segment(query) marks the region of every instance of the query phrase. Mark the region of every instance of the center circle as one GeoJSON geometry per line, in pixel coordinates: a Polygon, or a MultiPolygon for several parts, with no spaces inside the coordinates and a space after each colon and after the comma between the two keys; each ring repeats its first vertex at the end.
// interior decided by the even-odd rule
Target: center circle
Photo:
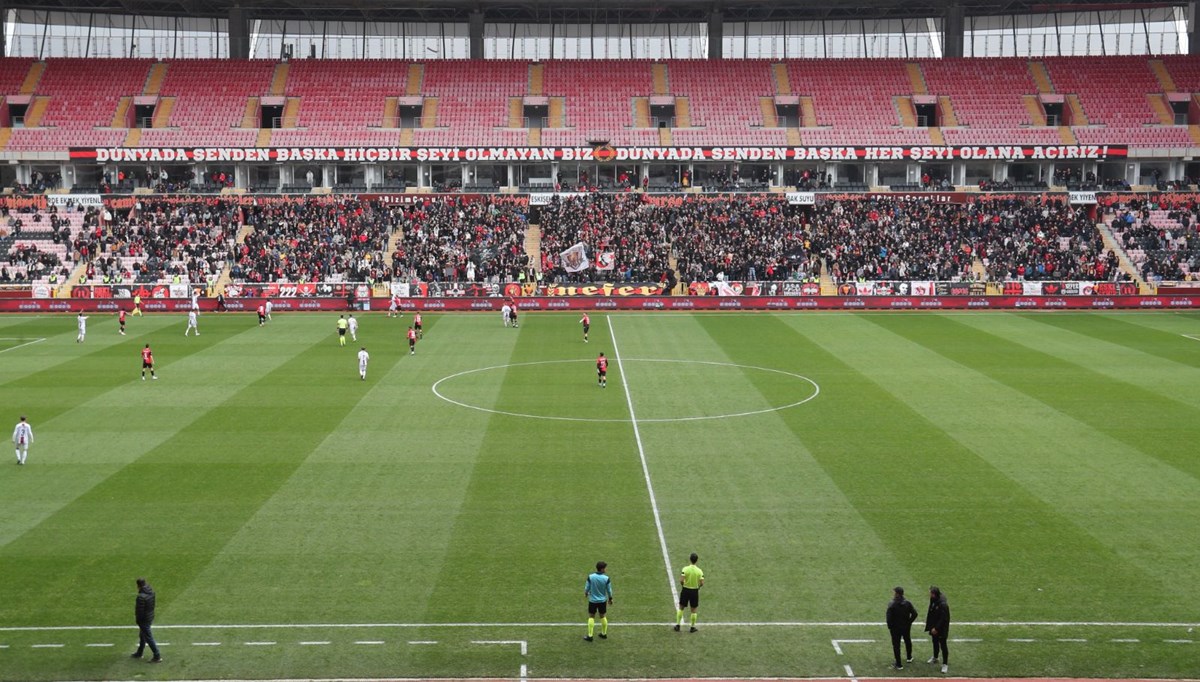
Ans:
{"type": "MultiPolygon", "coordinates": [[[[788,377],[805,385],[805,395],[788,403],[757,409],[714,414],[688,415],[673,417],[647,418],[637,418],[636,423],[683,422],[735,418],[780,411],[799,406],[811,401],[820,394],[820,386],[808,377],[784,370],[725,362],[692,360],[652,359],[620,359],[620,366],[609,366],[610,379],[620,373],[619,367],[640,363],[695,365],[706,369],[729,368],[739,370],[748,370],[788,377]]],[[[492,408],[453,398],[446,394],[444,384],[450,384],[458,378],[490,372],[558,364],[593,364],[594,360],[582,359],[550,360],[502,364],[462,371],[437,380],[430,388],[437,397],[449,403],[472,410],[515,417],[559,421],[629,423],[635,420],[629,417],[615,418],[553,415],[492,408]]]]}

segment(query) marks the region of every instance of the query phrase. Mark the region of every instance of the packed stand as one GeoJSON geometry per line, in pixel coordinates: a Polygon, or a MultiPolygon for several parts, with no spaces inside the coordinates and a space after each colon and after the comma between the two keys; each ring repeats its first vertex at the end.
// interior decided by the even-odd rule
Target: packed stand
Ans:
{"type": "Polygon", "coordinates": [[[393,254],[394,277],[400,280],[432,282],[501,282],[518,280],[527,272],[528,260],[524,244],[527,226],[527,217],[522,206],[510,200],[499,197],[489,197],[479,201],[468,201],[454,198],[428,199],[421,203],[393,209],[393,218],[403,234],[393,254]]]}
{"type": "Polygon", "coordinates": [[[310,199],[281,203],[240,206],[245,224],[254,228],[240,245],[236,245],[231,274],[235,281],[258,283],[282,281],[299,282],[377,281],[391,278],[391,272],[383,259],[396,221],[397,208],[390,208],[380,203],[345,199],[310,199]]]}
{"type": "Polygon", "coordinates": [[[815,262],[810,257],[809,240],[798,211],[778,196],[758,196],[707,198],[651,198],[635,195],[592,195],[557,198],[541,211],[543,270],[552,281],[606,280],[617,281],[658,282],[675,276],[686,281],[713,280],[805,279],[815,273],[815,262]],[[585,244],[595,260],[601,254],[612,253],[612,272],[593,268],[574,273],[567,272],[556,256],[579,242],[585,244]],[[672,255],[677,261],[671,274],[672,255]]]}

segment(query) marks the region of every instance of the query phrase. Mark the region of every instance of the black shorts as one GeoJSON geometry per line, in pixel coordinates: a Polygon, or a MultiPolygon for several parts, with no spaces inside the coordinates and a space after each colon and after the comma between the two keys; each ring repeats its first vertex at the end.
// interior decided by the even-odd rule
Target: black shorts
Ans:
{"type": "Polygon", "coordinates": [[[699,588],[682,588],[679,599],[679,606],[681,609],[686,607],[697,608],[699,605],[699,588]]]}
{"type": "Polygon", "coordinates": [[[338,331],[339,336],[345,336],[347,330],[339,328],[338,331]]]}
{"type": "Polygon", "coordinates": [[[415,346],[415,340],[417,339],[409,338],[408,341],[410,348],[415,346]]]}
{"type": "Polygon", "coordinates": [[[586,334],[589,332],[590,325],[586,324],[584,324],[582,328],[583,329],[583,333],[586,334]]]}
{"type": "Polygon", "coordinates": [[[153,369],[153,363],[144,361],[143,362],[142,368],[145,369],[153,369]]]}
{"type": "Polygon", "coordinates": [[[606,377],[606,370],[602,369],[597,369],[598,376],[601,377],[606,377]]]}
{"type": "Polygon", "coordinates": [[[414,329],[417,330],[421,330],[422,328],[422,324],[420,323],[415,323],[414,325],[414,329]]]}
{"type": "Polygon", "coordinates": [[[607,602],[593,602],[589,601],[588,606],[588,611],[589,615],[594,615],[598,612],[602,616],[606,614],[607,608],[607,602]]]}

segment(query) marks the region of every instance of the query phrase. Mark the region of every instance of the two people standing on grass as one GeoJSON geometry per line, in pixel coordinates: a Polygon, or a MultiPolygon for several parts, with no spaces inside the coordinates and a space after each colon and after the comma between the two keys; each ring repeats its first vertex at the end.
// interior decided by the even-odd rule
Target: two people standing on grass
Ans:
{"type": "MultiPolygon", "coordinates": [[[[912,663],[912,651],[911,628],[918,616],[917,609],[904,597],[904,587],[894,587],[892,599],[889,603],[886,612],[886,622],[891,638],[894,659],[893,668],[898,670],[903,669],[900,653],[900,644],[903,639],[905,646],[906,662],[912,663]]],[[[941,673],[948,673],[948,655],[947,642],[950,623],[950,611],[946,597],[937,586],[931,586],[930,591],[930,602],[926,617],[924,630],[930,633],[933,646],[933,655],[927,662],[935,665],[941,657],[941,673]]]]}

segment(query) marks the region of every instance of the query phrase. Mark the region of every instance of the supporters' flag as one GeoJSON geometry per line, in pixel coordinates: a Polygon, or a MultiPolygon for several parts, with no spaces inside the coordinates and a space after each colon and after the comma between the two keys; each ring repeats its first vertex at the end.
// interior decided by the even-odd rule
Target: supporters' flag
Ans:
{"type": "Polygon", "coordinates": [[[587,269],[590,265],[586,252],[586,248],[584,243],[580,242],[560,253],[560,260],[563,267],[566,271],[572,273],[581,271],[587,269]]]}
{"type": "Polygon", "coordinates": [[[600,252],[596,258],[595,269],[598,271],[610,271],[614,269],[615,263],[615,252],[600,252]]]}

